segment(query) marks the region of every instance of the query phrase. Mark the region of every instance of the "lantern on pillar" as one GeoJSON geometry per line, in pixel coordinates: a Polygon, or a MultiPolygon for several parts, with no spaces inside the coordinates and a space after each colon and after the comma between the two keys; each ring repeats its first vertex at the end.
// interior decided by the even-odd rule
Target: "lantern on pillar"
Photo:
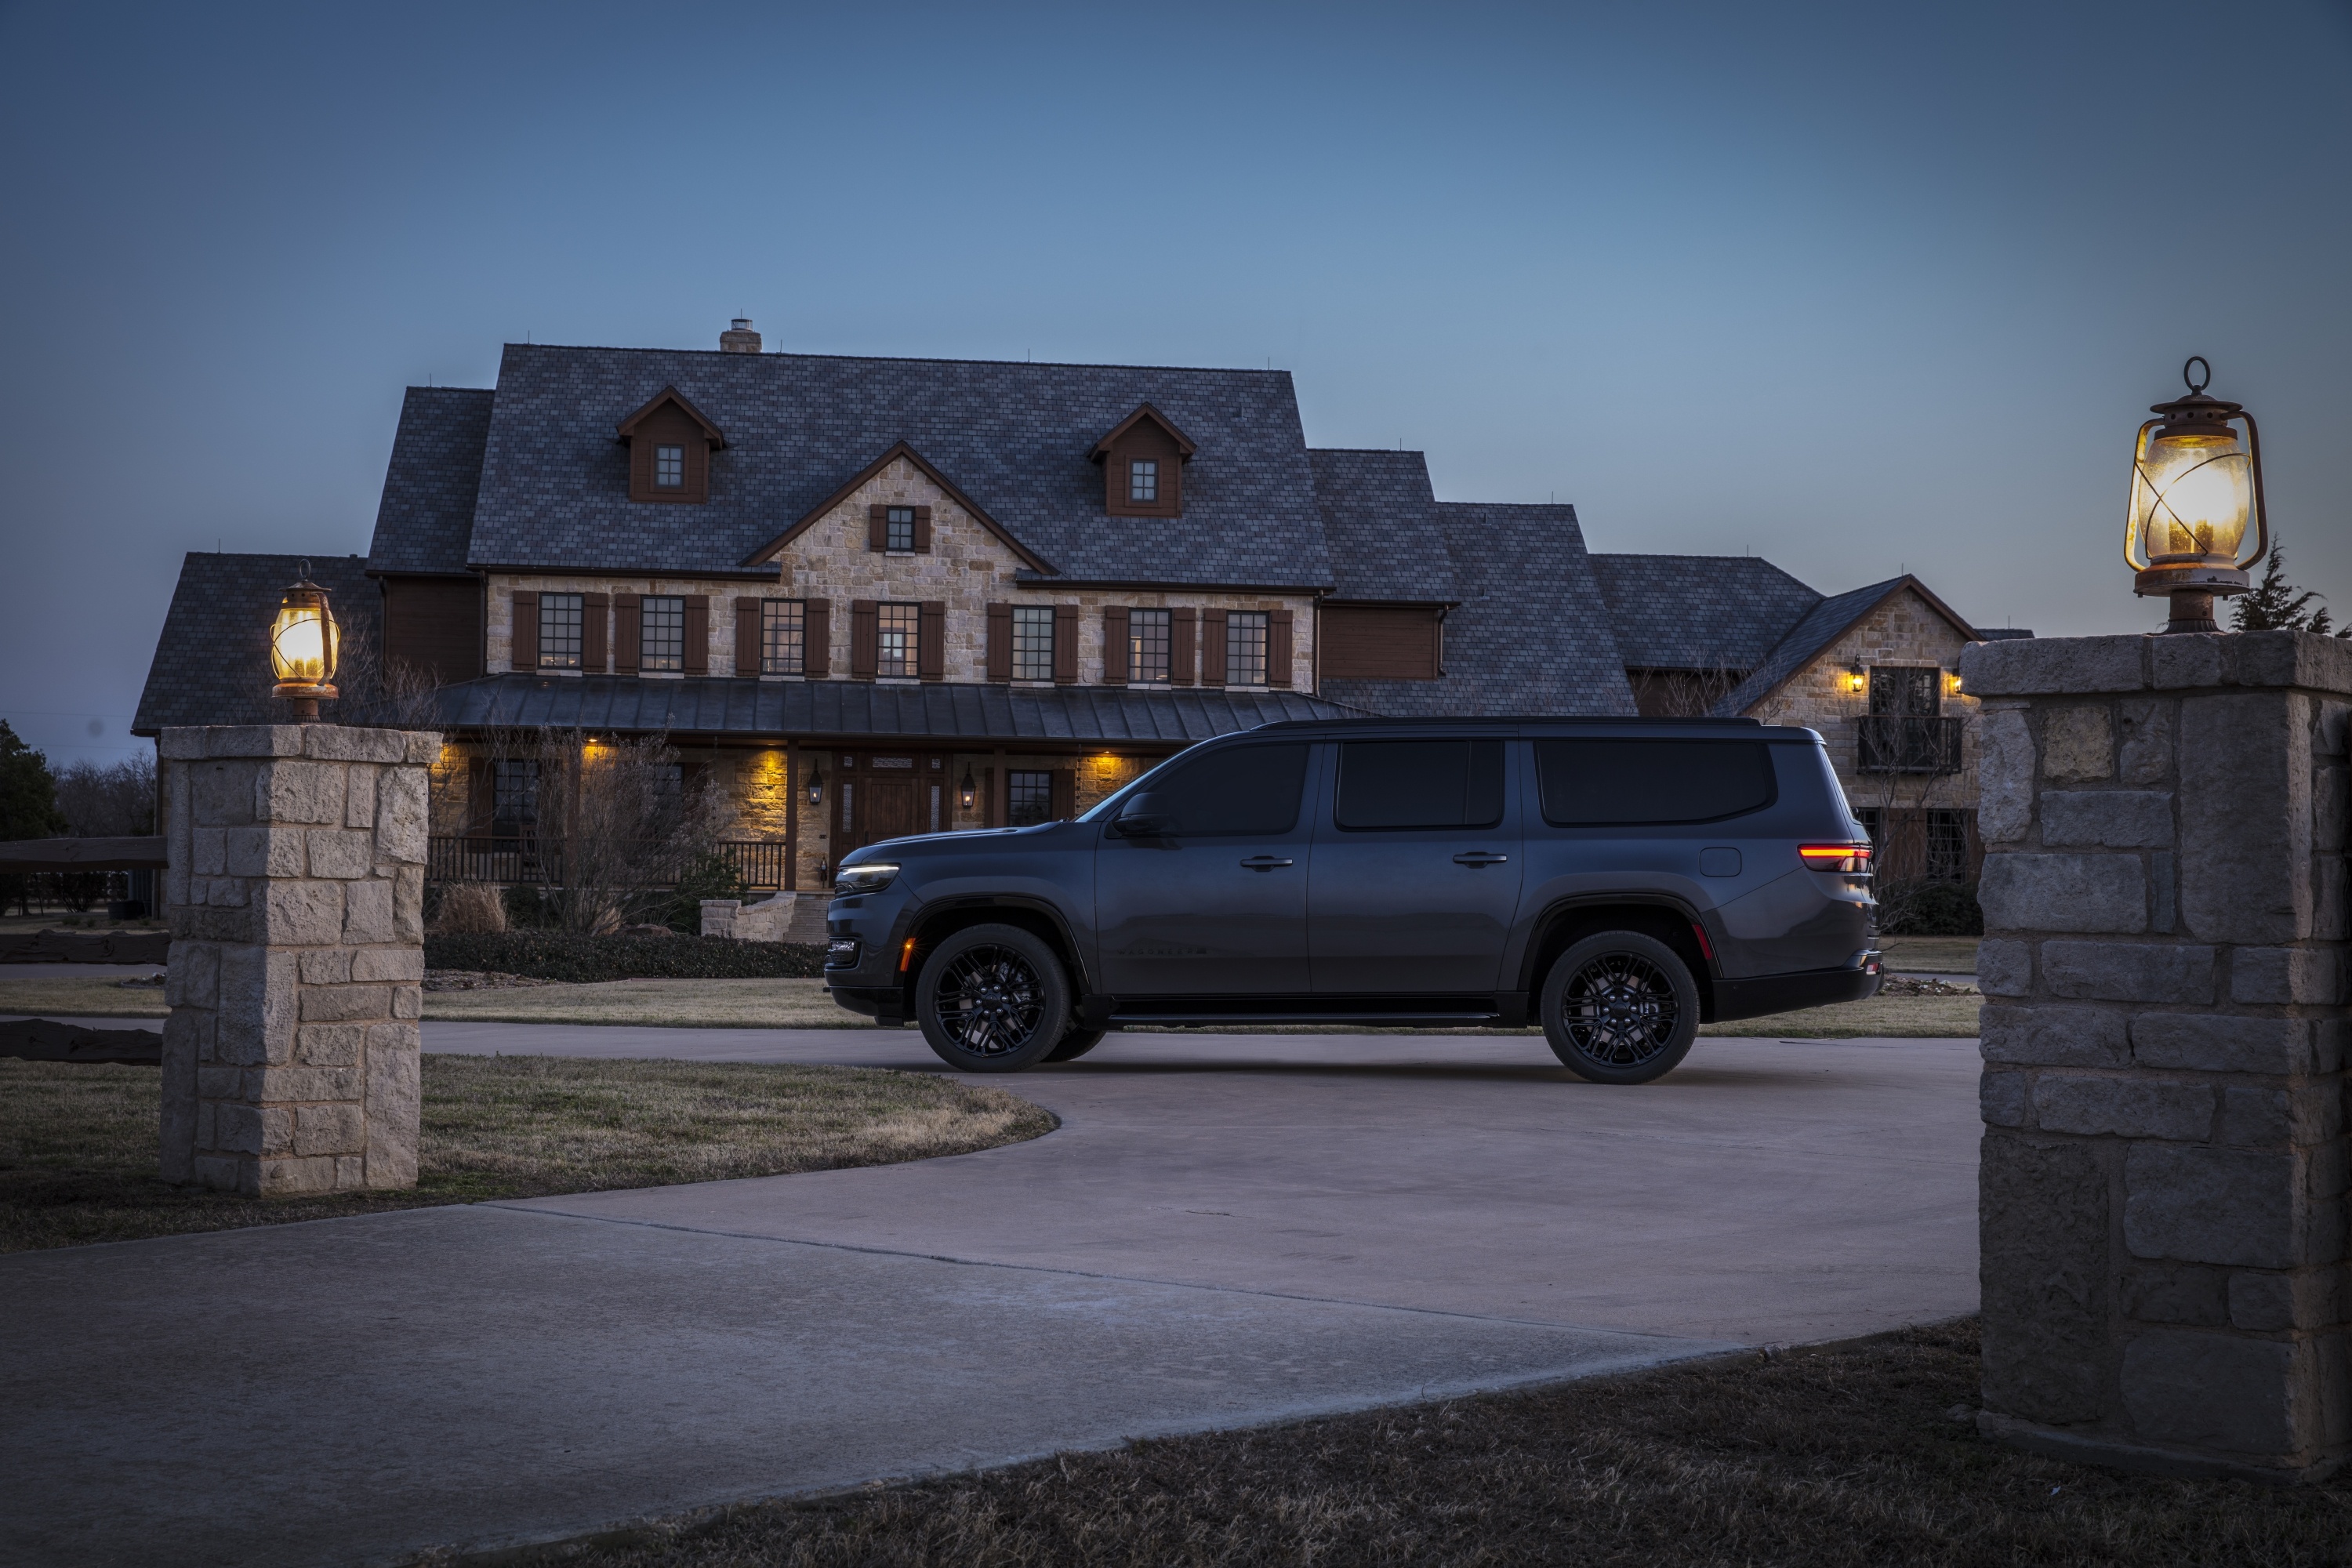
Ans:
{"type": "Polygon", "coordinates": [[[338,669],[341,632],[329,606],[329,591],[308,579],[309,563],[305,562],[303,577],[285,590],[270,634],[270,657],[276,681],[274,696],[292,701],[296,722],[317,721],[319,700],[339,695],[332,682],[338,669]]]}
{"type": "Polygon", "coordinates": [[[2248,592],[2248,570],[2268,549],[2257,427],[2242,405],[2205,395],[2211,370],[2202,356],[2193,356],[2183,367],[2189,396],[2153,405],[2137,436],[2127,521],[2126,559],[2136,572],[2136,595],[2168,595],[2171,607],[2166,633],[2216,632],[2212,598],[2248,592]]]}

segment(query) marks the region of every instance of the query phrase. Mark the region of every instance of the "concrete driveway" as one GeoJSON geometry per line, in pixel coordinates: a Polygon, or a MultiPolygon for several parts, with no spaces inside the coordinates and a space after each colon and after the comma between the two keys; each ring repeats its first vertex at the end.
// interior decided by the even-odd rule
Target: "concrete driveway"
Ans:
{"type": "MultiPolygon", "coordinates": [[[[0,1258],[0,1307],[14,1328],[0,1384],[0,1463],[13,1480],[0,1551],[15,1562],[389,1562],[427,1547],[544,1541],[650,1512],[1001,1461],[1067,1447],[1646,1365],[1736,1344],[1843,1337],[1974,1309],[1974,1042],[1706,1040],[1668,1080],[1632,1091],[1575,1082],[1534,1037],[1117,1035],[1082,1061],[1000,1082],[1058,1112],[1064,1128],[1035,1142],[920,1164],[436,1210],[0,1258]]],[[[837,1062],[937,1070],[911,1032],[596,1029],[428,1023],[427,1049],[837,1062]]]]}

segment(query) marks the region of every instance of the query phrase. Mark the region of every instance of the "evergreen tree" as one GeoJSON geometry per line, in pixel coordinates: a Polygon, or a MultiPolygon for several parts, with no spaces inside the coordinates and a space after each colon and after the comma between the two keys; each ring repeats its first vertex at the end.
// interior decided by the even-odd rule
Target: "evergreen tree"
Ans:
{"type": "Polygon", "coordinates": [[[66,820],[56,807],[56,784],[44,754],[26,744],[5,721],[0,721],[0,841],[46,837],[63,831],[66,820]]]}
{"type": "MultiPolygon", "coordinates": [[[[2261,582],[2252,591],[2234,599],[2232,608],[2232,630],[2241,632],[2274,629],[2293,629],[2329,636],[2333,624],[2326,607],[2310,608],[2313,601],[2324,598],[2315,590],[2300,590],[2284,576],[2283,546],[2274,543],[2263,559],[2265,569],[2261,582]]],[[[2340,637],[2352,637],[2352,626],[2333,634],[2340,637]]]]}

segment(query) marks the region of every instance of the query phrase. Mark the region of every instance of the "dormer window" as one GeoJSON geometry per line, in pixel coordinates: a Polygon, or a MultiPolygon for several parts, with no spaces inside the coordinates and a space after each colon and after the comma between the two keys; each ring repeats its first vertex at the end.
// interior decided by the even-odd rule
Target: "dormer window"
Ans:
{"type": "Polygon", "coordinates": [[[1112,516],[1176,517],[1182,513],[1183,467],[1194,456],[1195,445],[1163,415],[1148,404],[1141,405],[1098,442],[1091,457],[1105,467],[1105,509],[1112,516]]]}
{"type": "Polygon", "coordinates": [[[657,445],[655,448],[655,483],[656,488],[673,489],[683,488],[685,481],[685,447],[681,445],[657,445]]]}
{"type": "Polygon", "coordinates": [[[619,425],[616,437],[629,448],[628,482],[630,500],[698,504],[709,499],[711,455],[728,445],[719,428],[673,387],[665,390],[619,425]]]}

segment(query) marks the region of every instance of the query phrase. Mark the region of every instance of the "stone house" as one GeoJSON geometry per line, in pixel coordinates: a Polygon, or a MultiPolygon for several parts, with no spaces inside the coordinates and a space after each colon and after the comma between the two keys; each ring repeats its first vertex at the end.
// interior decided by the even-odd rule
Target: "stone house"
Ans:
{"type": "MultiPolygon", "coordinates": [[[[1195,741],[1275,720],[1349,714],[1763,712],[1823,728],[1865,810],[1887,745],[1907,759],[1955,695],[1930,680],[1879,723],[1880,679],[1849,699],[1841,665],[1944,671],[1975,632],[1910,578],[1829,599],[1759,561],[1587,554],[1573,507],[1439,502],[1421,453],[1308,447],[1288,373],[769,354],[741,321],[710,352],[507,345],[494,389],[408,389],[366,557],[188,556],[133,729],[267,717],[263,630],[279,589],[303,569],[332,590],[354,657],[347,702],[412,685],[411,721],[449,736],[433,792],[436,866],[493,865],[470,852],[532,834],[536,774],[500,751],[500,735],[665,736],[687,773],[718,786],[747,882],[813,889],[845,851],[889,836],[1038,821],[1076,812],[1195,741]]],[[[1973,809],[1943,773],[1930,811],[1973,809]]]]}

